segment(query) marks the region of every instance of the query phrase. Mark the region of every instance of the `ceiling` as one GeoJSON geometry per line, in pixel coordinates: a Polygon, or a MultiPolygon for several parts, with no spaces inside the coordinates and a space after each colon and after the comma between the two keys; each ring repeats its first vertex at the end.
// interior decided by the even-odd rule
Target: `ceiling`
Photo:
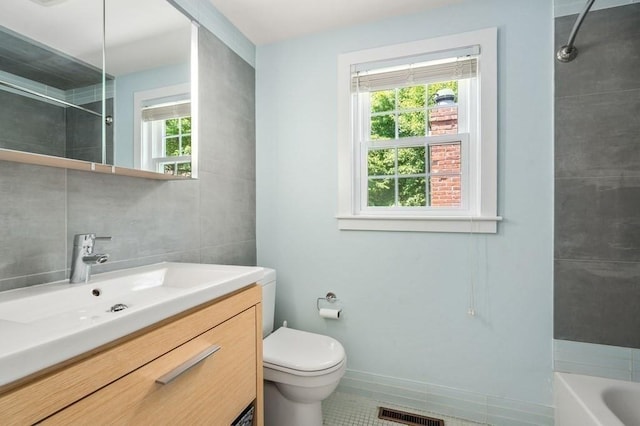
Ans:
{"type": "Polygon", "coordinates": [[[459,2],[462,0],[208,0],[256,45],[261,45],[332,29],[381,20],[390,17],[404,15],[459,2]]]}
{"type": "MultiPolygon", "coordinates": [[[[463,0],[201,0],[210,2],[257,46],[309,34],[409,14],[458,2],[463,0]]],[[[189,21],[165,0],[110,0],[106,3],[107,73],[116,76],[152,67],[188,61],[190,30],[189,21]]],[[[102,63],[102,0],[0,0],[0,26],[4,26],[31,39],[99,67],[102,63]]]]}

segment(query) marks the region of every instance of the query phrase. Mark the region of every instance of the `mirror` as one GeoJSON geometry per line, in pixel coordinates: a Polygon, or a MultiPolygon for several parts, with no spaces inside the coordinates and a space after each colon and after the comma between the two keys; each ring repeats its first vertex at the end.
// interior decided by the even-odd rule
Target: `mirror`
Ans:
{"type": "Polygon", "coordinates": [[[73,159],[61,163],[63,167],[84,169],[83,161],[91,165],[91,170],[111,172],[132,169],[161,173],[163,177],[195,177],[195,136],[191,134],[196,112],[190,109],[192,75],[191,64],[193,27],[191,21],[166,0],[2,0],[0,6],[0,137],[0,159],[26,158],[38,164],[57,165],[56,158],[73,159]],[[46,160],[32,154],[46,154],[46,160]]]}

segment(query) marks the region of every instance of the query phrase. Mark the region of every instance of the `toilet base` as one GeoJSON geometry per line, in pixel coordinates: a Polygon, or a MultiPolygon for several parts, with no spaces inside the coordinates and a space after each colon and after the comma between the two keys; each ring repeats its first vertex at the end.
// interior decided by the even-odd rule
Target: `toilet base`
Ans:
{"type": "Polygon", "coordinates": [[[265,426],[298,426],[302,425],[309,426],[322,426],[322,414],[321,401],[310,403],[300,403],[291,401],[282,395],[273,382],[264,380],[264,420],[265,426]]]}

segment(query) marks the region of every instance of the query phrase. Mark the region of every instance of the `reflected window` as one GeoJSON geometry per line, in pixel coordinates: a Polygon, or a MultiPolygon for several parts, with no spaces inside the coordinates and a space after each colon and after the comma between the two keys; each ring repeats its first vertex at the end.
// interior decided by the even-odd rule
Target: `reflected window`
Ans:
{"type": "Polygon", "coordinates": [[[163,162],[160,164],[164,173],[185,176],[191,176],[191,116],[178,117],[165,120],[160,123],[163,129],[161,147],[160,146],[161,156],[156,159],[163,162]],[[184,157],[188,157],[189,161],[177,160],[184,157]]]}
{"type": "Polygon", "coordinates": [[[143,143],[148,147],[146,151],[150,154],[148,162],[156,172],[187,177],[191,176],[191,126],[190,101],[174,104],[144,108],[143,113],[143,143]]]}
{"type": "Polygon", "coordinates": [[[179,99],[168,101],[159,101],[143,107],[141,113],[142,118],[141,151],[141,162],[144,169],[161,173],[187,177],[192,177],[192,127],[191,104],[190,99],[179,99]]]}

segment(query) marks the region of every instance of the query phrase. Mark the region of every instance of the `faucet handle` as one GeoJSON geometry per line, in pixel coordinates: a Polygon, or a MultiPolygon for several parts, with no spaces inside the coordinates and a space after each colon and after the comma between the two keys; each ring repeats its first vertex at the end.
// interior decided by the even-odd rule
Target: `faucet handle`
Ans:
{"type": "Polygon", "coordinates": [[[96,240],[111,241],[112,239],[112,237],[110,236],[98,236],[94,237],[94,240],[96,240]]]}

